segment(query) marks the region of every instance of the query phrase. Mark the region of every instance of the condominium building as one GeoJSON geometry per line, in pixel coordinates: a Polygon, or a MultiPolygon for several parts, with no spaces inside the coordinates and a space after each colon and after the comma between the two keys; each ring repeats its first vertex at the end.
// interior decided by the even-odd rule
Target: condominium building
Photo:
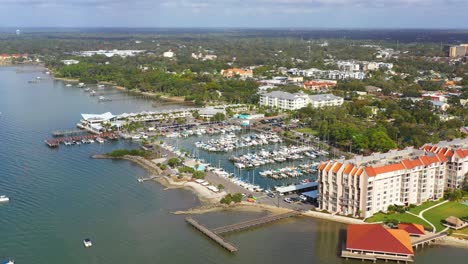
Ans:
{"type": "Polygon", "coordinates": [[[260,97],[259,104],[265,106],[287,110],[295,110],[300,109],[308,105],[309,99],[308,95],[304,93],[293,93],[295,94],[279,91],[273,91],[273,92],[261,94],[260,97]]]}
{"type": "Polygon", "coordinates": [[[310,96],[302,92],[291,94],[293,93],[289,93],[280,91],[273,91],[273,92],[261,94],[260,97],[259,104],[265,106],[277,108],[285,110],[296,110],[305,107],[310,104],[313,107],[318,108],[328,106],[337,106],[342,105],[344,101],[343,98],[330,94],[310,95],[310,96]]]}
{"type": "Polygon", "coordinates": [[[454,189],[457,188],[461,188],[466,185],[468,185],[468,139],[457,139],[450,141],[442,141],[434,145],[428,144],[425,145],[421,148],[425,151],[444,155],[448,160],[447,165],[447,169],[445,187],[454,189]]]}
{"type": "Polygon", "coordinates": [[[399,205],[420,204],[425,201],[442,198],[444,189],[447,164],[448,160],[444,155],[411,148],[407,148],[403,150],[396,150],[385,153],[377,153],[366,157],[358,156],[353,159],[323,162],[319,167],[319,208],[334,213],[364,217],[369,217],[380,211],[386,212],[389,205],[399,205]]]}

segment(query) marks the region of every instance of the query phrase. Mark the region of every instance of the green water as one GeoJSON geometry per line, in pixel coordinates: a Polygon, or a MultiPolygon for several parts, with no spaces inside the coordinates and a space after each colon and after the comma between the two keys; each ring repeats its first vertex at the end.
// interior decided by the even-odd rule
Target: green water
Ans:
{"type": "MultiPolygon", "coordinates": [[[[153,102],[141,100],[110,90],[98,91],[119,100],[99,104],[96,98],[88,96],[82,89],[67,87],[62,82],[54,81],[38,71],[27,70],[17,73],[17,67],[0,68],[0,165],[0,194],[5,194],[11,198],[11,202],[0,205],[0,259],[11,257],[18,263],[50,264],[97,263],[121,264],[128,263],[308,263],[359,263],[351,261],[345,261],[337,257],[345,225],[306,218],[290,219],[264,227],[229,235],[225,237],[240,249],[235,255],[229,253],[204,237],[184,222],[184,216],[174,215],[169,212],[197,206],[199,202],[193,194],[184,190],[165,191],[160,185],[153,183],[139,184],[136,179],[147,174],[144,170],[126,161],[92,160],[89,155],[106,152],[121,147],[132,147],[131,143],[123,141],[112,143],[65,147],[50,149],[45,146],[43,140],[50,137],[50,132],[57,129],[73,128],[80,118],[80,113],[100,113],[108,111],[119,113],[154,109],[153,102]],[[89,236],[95,244],[92,248],[85,249],[81,241],[89,236]],[[43,76],[44,80],[33,85],[27,82],[37,76],[43,76]]],[[[460,249],[444,247],[434,247],[417,253],[417,263],[440,263],[445,260],[455,263],[465,263],[468,251],[460,249]]],[[[214,227],[255,217],[260,213],[240,213],[225,212],[196,216],[203,224],[214,227]]],[[[157,103],[158,110],[177,106],[157,103]]]]}

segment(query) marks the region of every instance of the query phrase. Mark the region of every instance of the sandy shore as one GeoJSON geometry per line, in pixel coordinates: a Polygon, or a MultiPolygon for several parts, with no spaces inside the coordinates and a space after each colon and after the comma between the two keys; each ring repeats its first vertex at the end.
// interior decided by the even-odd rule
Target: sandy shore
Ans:
{"type": "Polygon", "coordinates": [[[468,249],[468,240],[464,239],[460,239],[455,237],[449,236],[437,241],[435,244],[440,245],[458,247],[468,249]]]}
{"type": "Polygon", "coordinates": [[[152,179],[161,184],[169,189],[179,188],[183,188],[192,191],[203,203],[208,204],[212,204],[219,203],[219,200],[227,194],[225,192],[215,193],[209,190],[205,187],[199,184],[192,181],[182,180],[176,180],[164,175],[162,170],[155,163],[144,158],[143,157],[127,155],[117,158],[111,157],[107,155],[93,155],[92,158],[99,159],[119,159],[128,160],[135,163],[139,165],[154,175],[161,177],[156,178],[152,179]]]}

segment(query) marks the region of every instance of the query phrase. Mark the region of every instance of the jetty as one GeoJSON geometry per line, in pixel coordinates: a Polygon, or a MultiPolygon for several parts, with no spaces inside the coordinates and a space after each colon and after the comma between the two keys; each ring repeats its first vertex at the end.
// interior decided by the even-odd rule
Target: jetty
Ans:
{"type": "Polygon", "coordinates": [[[251,228],[270,223],[283,219],[300,215],[302,213],[299,211],[292,211],[292,212],[262,217],[234,224],[224,226],[212,229],[211,230],[190,217],[186,218],[186,222],[190,224],[205,235],[210,238],[221,246],[226,249],[232,253],[238,251],[236,247],[230,243],[225,240],[221,235],[232,232],[236,232],[251,228]]]}

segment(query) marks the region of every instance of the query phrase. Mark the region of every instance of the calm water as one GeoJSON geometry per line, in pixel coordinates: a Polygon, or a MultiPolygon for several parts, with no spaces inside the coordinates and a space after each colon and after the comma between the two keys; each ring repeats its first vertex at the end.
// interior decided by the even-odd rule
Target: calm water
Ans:
{"type": "MultiPolygon", "coordinates": [[[[5,194],[11,198],[11,203],[0,205],[0,259],[14,257],[17,263],[53,264],[60,263],[199,263],[290,263],[292,259],[296,263],[355,263],[351,261],[345,262],[336,256],[345,225],[304,218],[286,220],[281,224],[230,235],[226,238],[239,247],[239,253],[232,255],[206,239],[184,223],[184,217],[171,214],[170,212],[198,205],[199,201],[190,192],[182,190],[165,191],[157,184],[150,183],[140,184],[136,179],[147,174],[144,170],[125,161],[94,160],[89,158],[91,154],[107,152],[115,148],[132,146],[124,142],[65,147],[49,150],[42,141],[50,136],[50,132],[56,129],[73,128],[83,112],[98,113],[109,111],[116,113],[153,109],[153,102],[140,100],[109,90],[99,91],[120,100],[106,103],[99,103],[80,89],[65,86],[62,82],[55,82],[39,72],[16,72],[17,68],[0,68],[0,174],[0,194],[5,194]],[[93,238],[94,246],[88,249],[83,248],[82,240],[87,237],[93,238]],[[42,75],[46,79],[40,83],[30,84],[26,81],[42,75]]],[[[419,263],[439,263],[449,256],[451,263],[465,263],[468,250],[439,247],[422,251],[417,257],[419,263]]],[[[216,226],[253,217],[258,213],[215,213],[196,217],[209,226],[216,226]]],[[[172,107],[161,104],[161,108],[172,107]]]]}

